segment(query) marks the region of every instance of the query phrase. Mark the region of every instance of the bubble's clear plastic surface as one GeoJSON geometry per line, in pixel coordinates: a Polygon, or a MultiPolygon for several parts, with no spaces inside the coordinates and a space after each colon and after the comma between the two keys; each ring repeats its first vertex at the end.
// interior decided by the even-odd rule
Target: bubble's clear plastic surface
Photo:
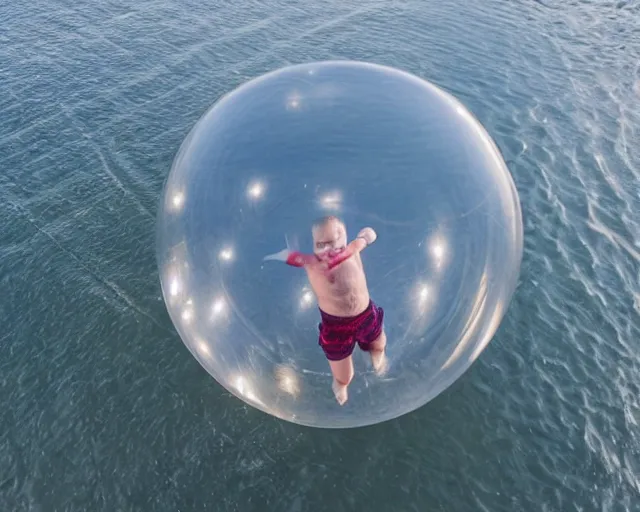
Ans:
{"type": "Polygon", "coordinates": [[[158,219],[158,260],[163,292],[169,313],[181,338],[203,367],[222,385],[244,401],[268,413],[296,423],[324,427],[351,427],[373,424],[405,414],[425,404],[454,382],[482,352],[498,328],[516,285],[522,254],[522,222],[518,195],[506,165],[488,134],[462,104],[430,83],[396,69],[356,62],[324,62],[288,67],[252,80],[219,100],[194,127],[180,149],[166,183],[158,219]],[[349,388],[349,402],[339,407],[332,393],[330,368],[318,342],[319,311],[303,270],[261,258],[285,247],[285,238],[292,247],[311,253],[311,224],[319,215],[338,214],[345,222],[351,239],[364,226],[374,227],[379,239],[362,254],[372,299],[384,309],[390,367],[385,377],[375,376],[367,354],[354,350],[355,376],[349,388]]]}

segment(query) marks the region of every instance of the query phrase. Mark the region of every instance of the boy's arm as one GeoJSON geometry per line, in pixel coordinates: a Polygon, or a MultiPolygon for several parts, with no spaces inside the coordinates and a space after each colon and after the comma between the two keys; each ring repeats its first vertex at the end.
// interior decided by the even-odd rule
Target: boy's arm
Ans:
{"type": "Polygon", "coordinates": [[[347,247],[328,262],[328,267],[329,269],[333,268],[355,254],[359,253],[376,240],[377,236],[375,232],[372,228],[365,228],[360,231],[355,239],[347,245],[347,247]]]}
{"type": "Polygon", "coordinates": [[[317,266],[320,268],[332,269],[350,257],[360,252],[376,240],[377,235],[372,228],[367,227],[361,230],[353,241],[349,243],[345,249],[327,262],[320,261],[315,255],[307,254],[297,251],[292,251],[288,249],[283,249],[282,251],[263,257],[264,261],[272,260],[285,262],[286,264],[297,267],[317,266]]]}
{"type": "Polygon", "coordinates": [[[364,250],[368,246],[375,242],[377,235],[375,231],[371,227],[366,227],[361,230],[353,241],[349,245],[355,253],[364,250]]]}
{"type": "Polygon", "coordinates": [[[281,251],[264,257],[263,261],[282,261],[289,265],[297,267],[303,267],[319,262],[315,255],[304,254],[298,251],[292,251],[288,249],[284,249],[281,251]]]}

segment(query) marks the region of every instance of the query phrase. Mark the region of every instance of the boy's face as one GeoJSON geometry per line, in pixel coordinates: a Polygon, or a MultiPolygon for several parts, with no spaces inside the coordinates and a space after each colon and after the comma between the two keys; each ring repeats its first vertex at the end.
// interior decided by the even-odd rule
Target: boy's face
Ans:
{"type": "Polygon", "coordinates": [[[314,253],[320,257],[333,255],[346,248],[347,240],[346,228],[342,222],[338,220],[332,219],[313,230],[314,253]]]}

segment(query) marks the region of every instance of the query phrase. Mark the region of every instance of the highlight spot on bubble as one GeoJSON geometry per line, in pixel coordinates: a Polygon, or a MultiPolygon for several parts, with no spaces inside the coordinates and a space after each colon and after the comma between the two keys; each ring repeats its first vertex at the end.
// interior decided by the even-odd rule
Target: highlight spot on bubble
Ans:
{"type": "Polygon", "coordinates": [[[262,182],[258,181],[254,181],[248,186],[247,190],[247,194],[249,198],[254,200],[263,197],[265,190],[265,186],[262,182]]]}
{"type": "Polygon", "coordinates": [[[232,248],[225,248],[220,251],[219,255],[219,259],[223,261],[232,261],[234,257],[234,252],[232,248]]]}

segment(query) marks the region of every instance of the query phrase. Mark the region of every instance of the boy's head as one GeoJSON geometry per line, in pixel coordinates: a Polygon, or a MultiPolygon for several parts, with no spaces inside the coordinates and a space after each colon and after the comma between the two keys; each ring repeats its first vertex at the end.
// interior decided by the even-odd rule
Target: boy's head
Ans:
{"type": "Polygon", "coordinates": [[[346,227],[342,220],[334,216],[327,216],[316,221],[313,225],[312,230],[314,246],[314,254],[321,255],[329,251],[338,251],[344,249],[347,244],[347,238],[346,227]]]}

